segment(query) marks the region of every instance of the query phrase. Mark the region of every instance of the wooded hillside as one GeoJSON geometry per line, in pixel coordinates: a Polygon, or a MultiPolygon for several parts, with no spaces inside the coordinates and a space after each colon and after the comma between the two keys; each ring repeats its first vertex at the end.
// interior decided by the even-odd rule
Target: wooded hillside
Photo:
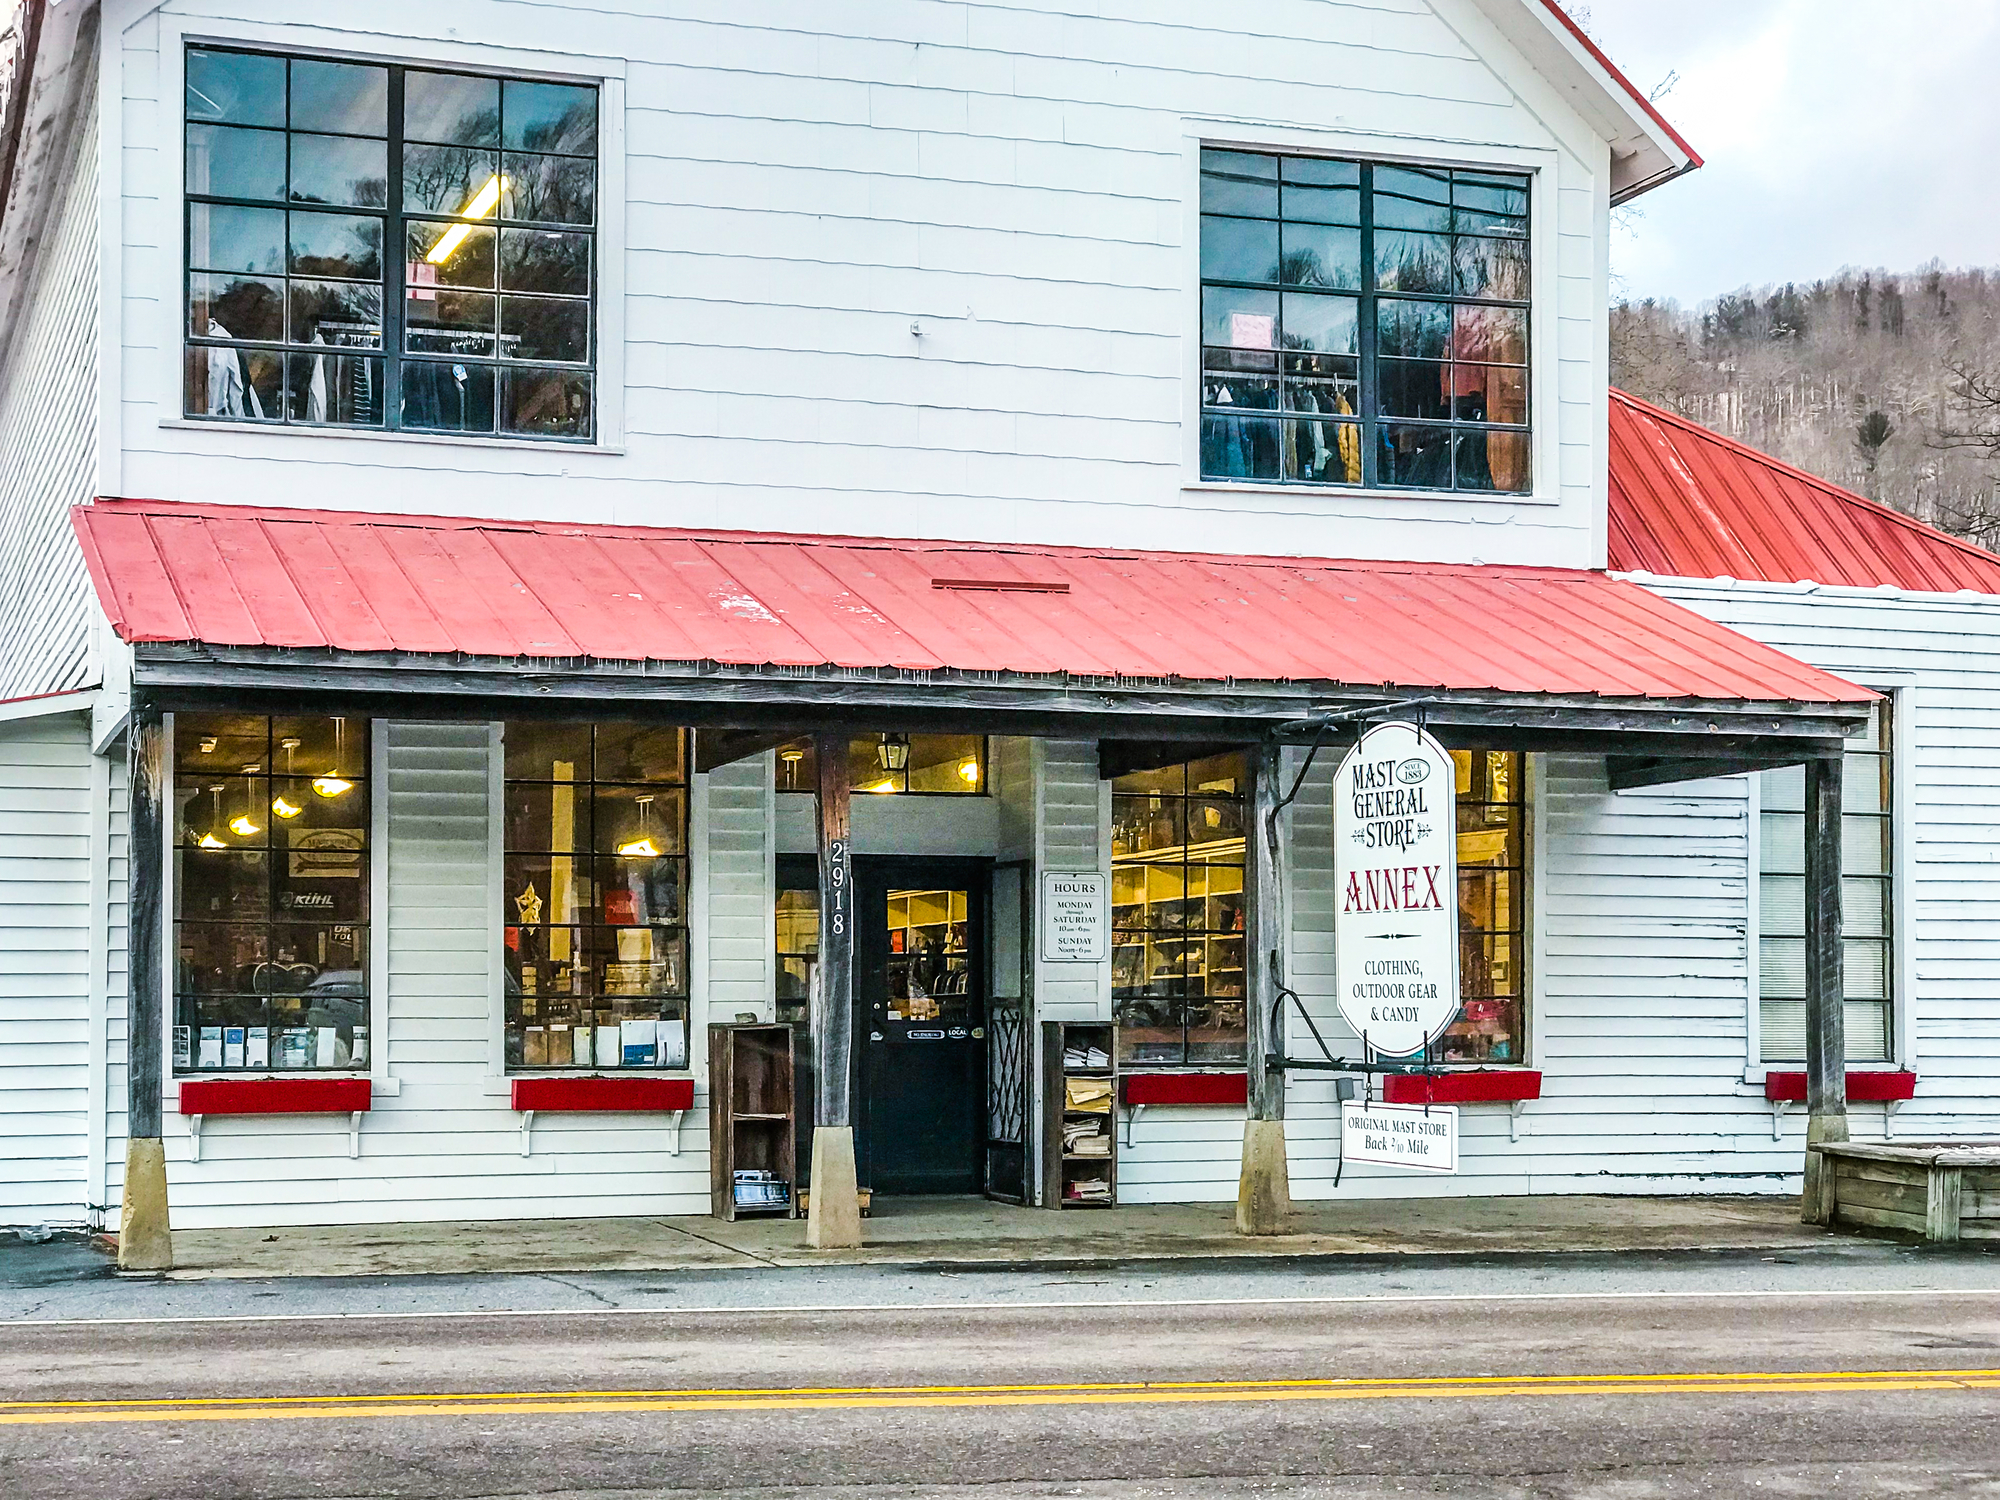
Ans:
{"type": "Polygon", "coordinates": [[[1614,305],[1611,322],[1611,366],[1614,385],[1794,465],[1985,545],[2000,545],[2000,271],[1946,269],[1934,263],[1907,274],[1849,270],[1830,280],[1727,294],[1695,311],[1650,300],[1614,305]]]}

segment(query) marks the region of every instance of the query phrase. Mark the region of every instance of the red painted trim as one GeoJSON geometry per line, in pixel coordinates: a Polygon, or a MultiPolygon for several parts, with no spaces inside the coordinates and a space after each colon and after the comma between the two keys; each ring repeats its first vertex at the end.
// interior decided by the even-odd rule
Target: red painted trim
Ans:
{"type": "Polygon", "coordinates": [[[1608,57],[1555,0],[1543,0],[1544,6],[1571,35],[1631,98],[1639,107],[1689,158],[1689,170],[1697,169],[1704,165],[1703,159],[1669,122],[1657,108],[1608,57]]]}
{"type": "Polygon", "coordinates": [[[693,1106],[695,1089],[692,1079],[581,1076],[564,1077],[517,1078],[511,1081],[511,1104],[515,1110],[556,1111],[674,1112],[687,1110],[693,1106]]]}
{"type": "Polygon", "coordinates": [[[1383,1099],[1385,1103],[1414,1105],[1507,1102],[1540,1099],[1542,1091],[1542,1073],[1532,1069],[1511,1068],[1447,1071],[1434,1076],[1394,1074],[1384,1076],[1383,1099]]]}
{"type": "Polygon", "coordinates": [[[236,1079],[183,1081],[179,1088],[179,1113],[183,1115],[237,1115],[321,1113],[347,1113],[371,1110],[373,1085],[370,1079],[328,1078],[299,1078],[295,1079],[236,1079]]]}
{"type": "Polygon", "coordinates": [[[1121,1082],[1122,1100],[1127,1105],[1205,1105],[1244,1106],[1247,1101],[1247,1073],[1180,1073],[1148,1071],[1123,1075],[1121,1082]]]}
{"type": "MultiPolygon", "coordinates": [[[[1849,1070],[1846,1074],[1846,1097],[1851,1102],[1886,1102],[1905,1101],[1913,1098],[1918,1075],[1913,1072],[1888,1070],[1849,1070]]],[[[1803,1103],[1807,1098],[1806,1075],[1803,1071],[1768,1071],[1764,1081],[1764,1094],[1768,1101],[1803,1103]]]]}

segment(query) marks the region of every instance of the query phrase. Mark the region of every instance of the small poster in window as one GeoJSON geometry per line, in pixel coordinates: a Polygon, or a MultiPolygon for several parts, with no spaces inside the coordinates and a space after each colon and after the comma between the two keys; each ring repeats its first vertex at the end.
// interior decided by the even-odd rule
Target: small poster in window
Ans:
{"type": "Polygon", "coordinates": [[[246,1029],[244,1048],[244,1066],[248,1068],[269,1068],[269,1029],[263,1025],[246,1029]]]}
{"type": "Polygon", "coordinates": [[[682,1026],[677,1019],[667,1019],[657,1023],[659,1066],[666,1068],[683,1068],[687,1067],[686,1037],[682,1026]]]}
{"type": "Polygon", "coordinates": [[[621,1028],[615,1024],[603,1024],[594,1029],[595,1065],[600,1068],[614,1068],[621,1065],[622,1055],[622,1043],[621,1028]]]}
{"type": "Polygon", "coordinates": [[[340,1065],[339,1033],[336,1027],[317,1027],[316,1040],[315,1066],[321,1068],[332,1068],[340,1065]]]}
{"type": "Polygon", "coordinates": [[[245,1028],[238,1026],[224,1027],[223,1036],[223,1067],[232,1069],[241,1068],[245,1065],[245,1028]]]}
{"type": "Polygon", "coordinates": [[[650,1067],[656,1065],[658,1045],[658,1022],[651,1020],[628,1020],[620,1024],[623,1066],[650,1067]]]}
{"type": "Polygon", "coordinates": [[[286,829],[289,841],[288,869],[290,877],[296,879],[358,879],[362,873],[364,852],[363,837],[357,829],[302,829],[286,829]]]}
{"type": "Polygon", "coordinates": [[[175,1068],[184,1070],[192,1067],[192,1027],[184,1025],[176,1025],[173,1029],[173,1056],[175,1068]]]}
{"type": "Polygon", "coordinates": [[[369,1059],[369,1028],[364,1025],[356,1025],[353,1029],[353,1039],[351,1053],[351,1063],[357,1069],[367,1067],[369,1059]]]}
{"type": "Polygon", "coordinates": [[[313,1051],[313,1034],[309,1028],[291,1027],[280,1031],[278,1064],[279,1068],[295,1068],[302,1069],[311,1066],[313,1051]]]}
{"type": "Polygon", "coordinates": [[[223,1029],[219,1026],[202,1026],[199,1031],[199,1049],[197,1067],[204,1069],[217,1069],[223,1066],[223,1029]]]}

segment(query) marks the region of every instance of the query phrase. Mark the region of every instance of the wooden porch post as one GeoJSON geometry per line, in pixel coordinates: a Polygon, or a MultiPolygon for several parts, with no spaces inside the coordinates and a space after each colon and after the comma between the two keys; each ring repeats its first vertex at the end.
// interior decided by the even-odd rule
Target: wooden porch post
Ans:
{"type": "Polygon", "coordinates": [[[1274,825],[1280,793],[1283,749],[1266,739],[1249,752],[1251,795],[1245,866],[1245,983],[1248,1101],[1237,1207],[1237,1230],[1243,1235],[1274,1235],[1283,1232],[1291,1208],[1284,1120],[1285,1091],[1284,1074],[1268,1065],[1273,1054],[1283,1053],[1283,1024],[1277,1020],[1278,960],[1283,948],[1283,895],[1282,872],[1274,825]]]}
{"type": "MultiPolygon", "coordinates": [[[[1807,1145],[1848,1140],[1849,1134],[1846,1114],[1842,929],[1842,760],[1808,760],[1805,769],[1804,907],[1805,911],[1806,1060],[1808,1121],[1807,1145]]],[[[1808,1148],[1805,1161],[1802,1216],[1807,1223],[1827,1224],[1831,1217],[1833,1164],[1808,1148]]]]}
{"type": "Polygon", "coordinates": [[[162,717],[158,709],[135,695],[128,724],[127,1029],[127,1146],[119,1231],[118,1260],[121,1270],[152,1271],[172,1269],[167,1180],[164,1162],[162,1072],[164,1044],[162,945],[164,889],[165,744],[162,717]]]}
{"type": "Polygon", "coordinates": [[[850,797],[847,735],[820,733],[815,735],[819,874],[819,929],[817,981],[812,999],[815,1072],[814,1121],[807,1242],[813,1248],[851,1248],[861,1245],[854,1137],[851,1123],[854,920],[850,834],[850,797]]]}

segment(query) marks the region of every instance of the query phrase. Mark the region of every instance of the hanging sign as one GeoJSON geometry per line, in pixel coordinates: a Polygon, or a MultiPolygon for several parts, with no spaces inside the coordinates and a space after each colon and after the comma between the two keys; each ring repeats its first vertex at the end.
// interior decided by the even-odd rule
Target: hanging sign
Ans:
{"type": "Polygon", "coordinates": [[[1458,1110],[1451,1106],[1407,1106],[1348,1102],[1343,1105],[1341,1152],[1342,1161],[1455,1174],[1458,1164],[1458,1110]]]}
{"type": "Polygon", "coordinates": [[[1429,734],[1409,723],[1389,722],[1370,728],[1343,760],[1336,778],[1334,843],[1337,998],[1343,1018],[1374,1052],[1398,1057],[1419,1053],[1452,1023],[1459,1009],[1455,770],[1451,757],[1429,734]]]}
{"type": "Polygon", "coordinates": [[[1041,931],[1041,958],[1047,962],[1101,962],[1109,957],[1109,908],[1106,876],[1099,872],[1071,873],[1044,872],[1042,878],[1041,931]]]}

